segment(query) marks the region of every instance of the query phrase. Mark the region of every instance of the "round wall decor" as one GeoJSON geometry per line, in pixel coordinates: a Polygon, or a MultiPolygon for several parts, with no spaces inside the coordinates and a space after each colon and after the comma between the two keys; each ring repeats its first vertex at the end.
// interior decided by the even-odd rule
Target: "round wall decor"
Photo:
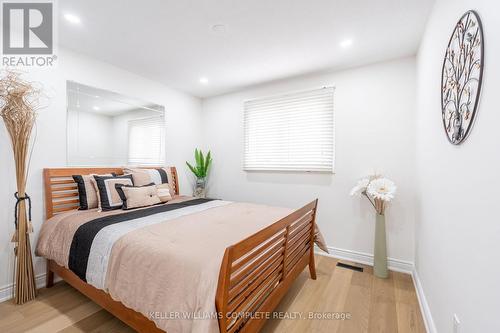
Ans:
{"type": "Polygon", "coordinates": [[[442,68],[441,91],[441,105],[443,125],[449,141],[455,145],[462,143],[470,133],[477,111],[483,75],[484,51],[483,31],[480,19],[477,13],[471,10],[465,13],[456,24],[446,50],[442,68]]]}

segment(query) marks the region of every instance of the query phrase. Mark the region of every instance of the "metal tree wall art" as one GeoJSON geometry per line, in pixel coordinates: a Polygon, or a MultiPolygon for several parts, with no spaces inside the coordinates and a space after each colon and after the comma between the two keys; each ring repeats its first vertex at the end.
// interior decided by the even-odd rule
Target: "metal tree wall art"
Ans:
{"type": "Polygon", "coordinates": [[[484,57],[484,45],[481,21],[477,13],[473,11],[468,11],[459,20],[451,36],[445,55],[442,68],[441,95],[442,118],[447,137],[452,144],[457,145],[463,142],[469,135],[477,110],[482,81],[484,57]]]}

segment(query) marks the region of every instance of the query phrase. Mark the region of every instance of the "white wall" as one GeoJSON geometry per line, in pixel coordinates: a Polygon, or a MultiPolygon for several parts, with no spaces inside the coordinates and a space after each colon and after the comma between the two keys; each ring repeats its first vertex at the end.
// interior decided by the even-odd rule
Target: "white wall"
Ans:
{"type": "MultiPolygon", "coordinates": [[[[168,163],[179,167],[180,185],[182,193],[191,193],[184,162],[192,157],[194,148],[200,143],[200,112],[201,104],[199,99],[102,62],[97,61],[65,50],[60,49],[57,68],[31,71],[26,75],[27,79],[40,82],[50,98],[50,106],[40,111],[37,122],[37,139],[32,159],[27,191],[33,199],[33,218],[35,233],[31,243],[36,244],[37,234],[44,219],[42,169],[46,167],[60,167],[66,165],[66,80],[72,80],[87,85],[105,89],[165,106],[167,126],[166,138],[168,143],[166,151],[168,163]]],[[[15,201],[13,197],[15,190],[14,166],[10,143],[3,123],[0,127],[0,175],[2,175],[2,186],[0,186],[0,258],[0,290],[12,282],[13,255],[10,240],[14,229],[13,212],[15,201]]],[[[44,259],[36,258],[35,263],[36,274],[44,273],[45,269],[44,259]]]]}
{"type": "Polygon", "coordinates": [[[329,245],[338,248],[373,254],[374,212],[367,200],[349,197],[349,192],[357,179],[375,171],[383,173],[395,181],[399,187],[397,199],[387,213],[388,253],[390,257],[413,262],[414,238],[414,188],[415,166],[414,150],[415,90],[415,58],[408,58],[340,72],[309,76],[256,87],[239,92],[203,100],[203,132],[205,148],[212,150],[214,162],[211,174],[209,195],[230,200],[246,201],[293,207],[299,207],[314,199],[319,198],[318,222],[329,245]],[[247,172],[242,171],[243,145],[243,100],[293,91],[318,87],[326,85],[335,85],[336,153],[335,175],[311,173],[247,172]]]}
{"type": "Polygon", "coordinates": [[[500,124],[499,100],[500,82],[500,37],[499,2],[488,0],[441,0],[436,3],[429,21],[418,55],[418,85],[417,137],[418,190],[416,268],[438,332],[452,332],[452,317],[455,312],[461,320],[461,332],[500,332],[500,320],[498,314],[500,307],[500,288],[498,283],[500,274],[500,221],[498,217],[500,157],[498,124],[500,124]],[[477,10],[483,22],[485,45],[485,62],[483,88],[479,109],[474,127],[468,139],[461,146],[454,146],[448,143],[442,126],[440,104],[440,82],[442,61],[447,43],[454,26],[463,13],[470,9],[477,10]]]}

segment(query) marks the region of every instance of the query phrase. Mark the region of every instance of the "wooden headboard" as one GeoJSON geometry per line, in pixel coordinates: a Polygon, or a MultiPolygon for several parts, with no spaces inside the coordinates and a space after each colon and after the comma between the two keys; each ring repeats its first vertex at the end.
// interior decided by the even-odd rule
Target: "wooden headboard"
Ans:
{"type": "MultiPolygon", "coordinates": [[[[72,175],[79,175],[98,174],[115,173],[120,176],[124,173],[122,167],[105,168],[103,167],[83,167],[81,168],[44,168],[45,206],[46,208],[46,219],[47,219],[59,213],[77,209],[79,205],[79,201],[77,185],[72,178],[72,175]]],[[[173,179],[173,186],[176,194],[179,194],[179,189],[177,173],[175,167],[171,167],[171,172],[173,179]]]]}

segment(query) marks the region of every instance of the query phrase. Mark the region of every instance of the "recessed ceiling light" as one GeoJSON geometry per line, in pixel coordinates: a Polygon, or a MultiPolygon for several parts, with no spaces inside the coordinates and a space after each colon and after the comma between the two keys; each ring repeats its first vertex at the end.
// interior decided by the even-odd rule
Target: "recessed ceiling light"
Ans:
{"type": "Polygon", "coordinates": [[[217,24],[212,26],[212,31],[216,33],[224,33],[226,30],[226,26],[222,24],[217,24]]]}
{"type": "Polygon", "coordinates": [[[101,109],[97,106],[93,106],[93,110],[98,111],[101,109]]]}
{"type": "Polygon", "coordinates": [[[351,46],[353,42],[352,39],[346,39],[344,40],[340,43],[341,48],[342,47],[343,48],[347,48],[351,46]]]}
{"type": "Polygon", "coordinates": [[[80,18],[77,16],[72,14],[66,13],[65,15],[64,13],[64,18],[69,22],[73,24],[80,24],[81,22],[80,18]]]}
{"type": "Polygon", "coordinates": [[[205,77],[201,77],[199,80],[200,83],[202,84],[206,84],[208,83],[208,79],[205,77]]]}

